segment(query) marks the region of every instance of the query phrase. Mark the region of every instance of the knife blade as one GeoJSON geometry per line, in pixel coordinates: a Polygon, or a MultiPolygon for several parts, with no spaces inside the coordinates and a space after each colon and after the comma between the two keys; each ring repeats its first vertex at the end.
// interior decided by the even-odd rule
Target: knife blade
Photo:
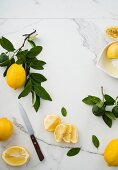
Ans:
{"type": "Polygon", "coordinates": [[[19,103],[19,109],[22,117],[26,126],[31,139],[35,149],[40,161],[42,161],[44,158],[44,156],[37,141],[35,136],[34,135],[34,131],[28,117],[26,112],[22,105],[19,103]]]}

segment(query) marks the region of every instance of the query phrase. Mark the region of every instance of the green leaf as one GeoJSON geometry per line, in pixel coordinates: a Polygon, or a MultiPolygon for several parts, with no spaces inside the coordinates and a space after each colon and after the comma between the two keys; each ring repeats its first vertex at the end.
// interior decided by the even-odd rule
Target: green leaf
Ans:
{"type": "Polygon", "coordinates": [[[32,91],[32,105],[34,105],[36,101],[36,95],[35,91],[32,91]]]}
{"type": "Polygon", "coordinates": [[[98,148],[100,144],[99,140],[98,139],[95,135],[92,135],[92,141],[95,147],[98,148]]]}
{"type": "Polygon", "coordinates": [[[118,105],[116,106],[112,109],[112,113],[114,114],[117,119],[118,117],[118,105]]]}
{"type": "Polygon", "coordinates": [[[42,65],[39,61],[40,60],[36,61],[34,61],[36,60],[32,61],[30,65],[33,69],[42,70],[44,69],[42,65]]]}
{"type": "Polygon", "coordinates": [[[85,104],[89,105],[93,105],[99,103],[101,101],[98,97],[94,96],[90,96],[89,94],[89,96],[85,98],[82,100],[85,104]]]}
{"type": "Polygon", "coordinates": [[[29,80],[27,84],[24,88],[24,89],[20,94],[18,97],[19,100],[21,97],[25,97],[26,96],[31,92],[32,88],[31,80],[29,80]]]}
{"type": "Polygon", "coordinates": [[[4,37],[3,36],[0,42],[1,46],[5,49],[10,52],[10,51],[14,51],[15,50],[13,45],[9,40],[4,37]]]}
{"type": "Polygon", "coordinates": [[[52,101],[51,97],[50,96],[46,90],[41,86],[39,85],[34,85],[34,90],[39,97],[46,100],[52,101]]]}
{"type": "Polygon", "coordinates": [[[105,106],[103,105],[100,109],[97,105],[98,104],[93,105],[92,110],[92,111],[95,116],[103,116],[105,112],[105,106]]]}
{"type": "Polygon", "coordinates": [[[37,112],[40,106],[40,99],[38,95],[36,95],[36,101],[33,106],[36,112],[37,112]]]}
{"type": "Polygon", "coordinates": [[[111,112],[110,111],[106,111],[105,114],[106,116],[112,120],[115,120],[116,119],[115,115],[111,112]]]}
{"type": "Polygon", "coordinates": [[[32,47],[36,46],[37,45],[33,42],[35,41],[29,40],[28,41],[32,47]]]}
{"type": "Polygon", "coordinates": [[[68,116],[67,115],[67,110],[63,107],[62,106],[61,112],[64,117],[68,116]]]}
{"type": "Polygon", "coordinates": [[[33,58],[37,56],[42,50],[42,46],[36,46],[32,48],[31,48],[29,52],[27,54],[27,58],[33,58]]]}
{"type": "Polygon", "coordinates": [[[105,115],[103,115],[103,119],[106,124],[111,128],[112,126],[112,120],[108,117],[105,115]]]}
{"type": "Polygon", "coordinates": [[[101,101],[96,104],[100,109],[104,104],[104,103],[105,102],[101,101]]]}
{"type": "Polygon", "coordinates": [[[75,156],[76,155],[80,152],[81,148],[77,147],[78,148],[73,148],[68,151],[67,156],[72,157],[70,156],[75,156]]]}
{"type": "Polygon", "coordinates": [[[105,102],[106,105],[114,105],[115,101],[112,97],[106,94],[105,93],[104,97],[106,101],[105,102]]]}
{"type": "Polygon", "coordinates": [[[8,66],[10,62],[9,58],[10,57],[5,54],[6,53],[1,53],[0,56],[0,65],[1,67],[8,66]]]}
{"type": "Polygon", "coordinates": [[[47,80],[44,76],[38,73],[31,73],[30,75],[33,80],[39,83],[43,82],[47,80]]]}

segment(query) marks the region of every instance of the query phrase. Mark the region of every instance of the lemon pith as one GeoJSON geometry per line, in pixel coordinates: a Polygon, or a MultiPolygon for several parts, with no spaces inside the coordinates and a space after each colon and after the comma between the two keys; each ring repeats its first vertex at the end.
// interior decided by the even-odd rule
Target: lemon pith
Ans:
{"type": "Polygon", "coordinates": [[[24,68],[20,65],[16,64],[12,64],[9,68],[7,72],[6,79],[7,83],[11,88],[15,89],[19,88],[23,86],[26,80],[26,73],[24,68]]]}
{"type": "Polygon", "coordinates": [[[29,157],[30,156],[28,151],[23,147],[17,146],[13,146],[8,148],[2,153],[2,158],[8,165],[15,166],[19,166],[23,165],[28,161],[29,157]]]}

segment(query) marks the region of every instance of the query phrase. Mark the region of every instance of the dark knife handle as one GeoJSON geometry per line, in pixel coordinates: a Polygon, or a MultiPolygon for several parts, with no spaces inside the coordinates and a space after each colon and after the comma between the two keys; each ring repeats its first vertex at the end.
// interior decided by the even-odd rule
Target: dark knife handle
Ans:
{"type": "Polygon", "coordinates": [[[44,157],[44,156],[37,141],[34,135],[29,136],[31,137],[31,139],[36,151],[40,161],[43,161],[44,157]]]}

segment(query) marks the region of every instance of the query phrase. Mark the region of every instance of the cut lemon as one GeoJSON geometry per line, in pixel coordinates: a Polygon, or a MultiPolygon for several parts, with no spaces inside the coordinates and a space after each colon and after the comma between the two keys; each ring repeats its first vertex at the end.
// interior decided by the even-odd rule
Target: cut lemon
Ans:
{"type": "Polygon", "coordinates": [[[72,125],[71,140],[72,143],[77,143],[78,141],[78,130],[76,126],[72,125]]]}
{"type": "Polygon", "coordinates": [[[66,131],[66,125],[62,124],[58,124],[60,125],[57,125],[55,130],[54,133],[54,137],[57,142],[61,142],[66,131]]]}
{"type": "Polygon", "coordinates": [[[7,148],[2,154],[2,158],[8,165],[15,166],[20,166],[25,164],[28,160],[30,156],[28,152],[25,148],[18,146],[14,146],[7,148]]]}
{"type": "Polygon", "coordinates": [[[71,124],[65,124],[66,128],[66,131],[63,137],[63,140],[68,143],[72,142],[71,141],[71,138],[72,126],[71,124]]]}
{"type": "Polygon", "coordinates": [[[50,114],[52,115],[47,115],[45,119],[44,120],[44,126],[46,130],[50,132],[55,130],[56,126],[61,123],[61,119],[58,115],[54,114],[50,114]]]}

